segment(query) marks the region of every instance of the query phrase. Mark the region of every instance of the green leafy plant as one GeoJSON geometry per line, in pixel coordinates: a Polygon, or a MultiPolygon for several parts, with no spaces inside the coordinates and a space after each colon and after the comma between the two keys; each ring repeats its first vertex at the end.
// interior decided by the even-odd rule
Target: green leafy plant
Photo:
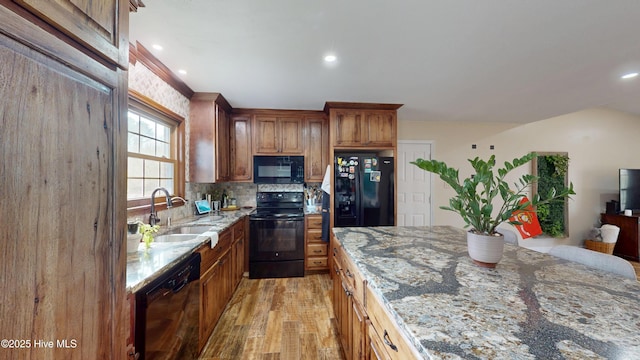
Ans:
{"type": "Polygon", "coordinates": [[[476,173],[460,182],[459,177],[459,170],[448,167],[443,161],[418,159],[410,163],[426,171],[436,174],[455,191],[456,195],[449,199],[449,206],[443,206],[439,208],[458,213],[466,223],[465,228],[470,226],[475,233],[489,235],[494,235],[499,224],[506,221],[515,225],[521,225],[519,221],[509,220],[515,212],[527,210],[531,206],[535,208],[540,205],[560,201],[575,194],[572,183],[567,187],[552,188],[542,197],[538,192],[528,201],[520,203],[531,184],[536,181],[538,177],[528,174],[522,175],[514,185],[513,190],[504,179],[511,171],[537,157],[534,151],[510,162],[505,162],[504,167],[494,170],[496,163],[494,154],[486,161],[477,157],[469,161],[476,173]],[[494,209],[494,199],[499,196],[503,203],[494,209]]]}
{"type": "Polygon", "coordinates": [[[145,244],[145,248],[149,249],[153,240],[153,234],[159,231],[160,227],[157,225],[152,225],[139,222],[139,231],[143,236],[142,235],[142,240],[145,244]]]}
{"type": "MultiPolygon", "coordinates": [[[[550,189],[562,186],[566,183],[566,176],[568,169],[569,157],[563,154],[548,154],[539,156],[537,160],[538,190],[542,193],[548,192],[550,189]]],[[[565,203],[559,201],[550,204],[546,204],[537,208],[538,218],[543,232],[551,236],[556,237],[565,236],[565,203]]]]}

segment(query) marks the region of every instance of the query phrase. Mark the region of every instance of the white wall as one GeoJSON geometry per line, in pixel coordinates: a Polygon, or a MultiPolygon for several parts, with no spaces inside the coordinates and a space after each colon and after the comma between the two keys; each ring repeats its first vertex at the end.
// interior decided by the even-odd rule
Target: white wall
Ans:
{"type": "MultiPolygon", "coordinates": [[[[495,153],[498,163],[518,157],[530,151],[547,152],[568,152],[570,160],[569,167],[569,181],[573,182],[576,194],[569,202],[569,224],[570,242],[577,245],[582,243],[591,228],[598,225],[599,214],[604,211],[606,201],[618,198],[618,167],[640,168],[640,117],[603,108],[595,108],[527,124],[483,123],[451,123],[427,121],[407,121],[399,120],[398,133],[399,140],[430,140],[435,143],[431,153],[434,159],[444,161],[449,165],[460,169],[460,178],[467,177],[472,169],[466,160],[478,156],[486,158],[495,153]],[[476,144],[478,149],[472,150],[471,144],[476,144]],[[494,145],[496,150],[490,150],[489,145],[494,145]]],[[[439,209],[440,205],[446,205],[452,193],[439,178],[434,177],[432,203],[435,225],[445,225],[464,226],[457,214],[439,209]]],[[[529,172],[531,167],[526,165],[520,172],[529,172]]]]}

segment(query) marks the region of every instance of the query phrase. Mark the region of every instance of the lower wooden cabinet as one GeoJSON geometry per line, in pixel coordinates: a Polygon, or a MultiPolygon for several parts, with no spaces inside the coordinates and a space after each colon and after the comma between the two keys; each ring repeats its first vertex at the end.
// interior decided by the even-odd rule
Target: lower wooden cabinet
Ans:
{"type": "Polygon", "coordinates": [[[325,271],[329,270],[328,255],[328,248],[329,244],[321,240],[322,226],[322,222],[321,215],[316,214],[305,215],[305,271],[325,271]]]}
{"type": "Polygon", "coordinates": [[[218,235],[218,243],[213,249],[208,244],[203,246],[198,250],[201,254],[200,299],[199,348],[202,350],[242,278],[244,272],[246,235],[246,217],[218,235]]]}
{"type": "Polygon", "coordinates": [[[218,320],[222,314],[230,297],[230,293],[231,253],[227,250],[217,262],[201,276],[200,284],[201,288],[201,294],[199,344],[200,351],[203,348],[216,325],[218,320]]]}
{"type": "Polygon", "coordinates": [[[375,359],[415,359],[420,358],[416,351],[402,335],[383,306],[372,291],[354,264],[334,238],[331,244],[331,266],[333,281],[333,307],[340,339],[346,360],[375,359]]]}
{"type": "Polygon", "coordinates": [[[235,224],[233,228],[232,260],[232,288],[235,290],[242,279],[245,269],[245,248],[247,241],[245,237],[246,233],[246,219],[235,224]]]}

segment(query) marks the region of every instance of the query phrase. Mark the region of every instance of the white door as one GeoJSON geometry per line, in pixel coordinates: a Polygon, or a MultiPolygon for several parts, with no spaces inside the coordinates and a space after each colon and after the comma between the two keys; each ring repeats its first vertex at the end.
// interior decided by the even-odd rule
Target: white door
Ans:
{"type": "Polygon", "coordinates": [[[409,163],[419,158],[431,159],[431,143],[426,141],[415,141],[408,140],[404,141],[398,141],[397,172],[398,170],[397,183],[398,198],[397,201],[397,226],[431,226],[431,177],[429,173],[409,163]]]}

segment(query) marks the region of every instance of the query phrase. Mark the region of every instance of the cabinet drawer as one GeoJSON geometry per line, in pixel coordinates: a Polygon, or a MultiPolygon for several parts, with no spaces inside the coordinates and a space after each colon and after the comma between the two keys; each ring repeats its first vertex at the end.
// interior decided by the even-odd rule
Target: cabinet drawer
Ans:
{"type": "Polygon", "coordinates": [[[343,248],[339,248],[341,261],[342,269],[345,279],[345,281],[350,288],[353,295],[361,304],[365,304],[365,288],[366,284],[362,276],[359,271],[355,265],[345,253],[343,248]]]}
{"type": "Polygon", "coordinates": [[[307,259],[307,269],[311,270],[318,269],[328,269],[328,258],[326,257],[311,257],[307,259]]]}
{"type": "Polygon", "coordinates": [[[326,242],[323,242],[321,237],[322,233],[322,229],[310,229],[306,231],[307,235],[307,242],[319,243],[323,243],[326,244],[326,242]]]}
{"type": "Polygon", "coordinates": [[[308,215],[307,218],[307,229],[321,229],[322,225],[322,217],[319,215],[308,215]]]}
{"type": "Polygon", "coordinates": [[[396,359],[419,359],[417,352],[400,332],[395,323],[391,320],[390,316],[386,311],[378,299],[373,293],[367,285],[366,290],[366,311],[371,322],[370,331],[371,340],[381,352],[386,353],[381,358],[396,359]]]}
{"type": "Polygon", "coordinates": [[[307,247],[307,256],[310,257],[326,257],[328,252],[328,246],[324,244],[308,244],[307,247]]]}
{"type": "Polygon", "coordinates": [[[230,230],[226,230],[219,234],[218,242],[214,248],[207,244],[201,247],[198,251],[201,255],[201,270],[200,272],[201,276],[224,254],[229,250],[231,243],[232,237],[232,233],[230,230]]]}

